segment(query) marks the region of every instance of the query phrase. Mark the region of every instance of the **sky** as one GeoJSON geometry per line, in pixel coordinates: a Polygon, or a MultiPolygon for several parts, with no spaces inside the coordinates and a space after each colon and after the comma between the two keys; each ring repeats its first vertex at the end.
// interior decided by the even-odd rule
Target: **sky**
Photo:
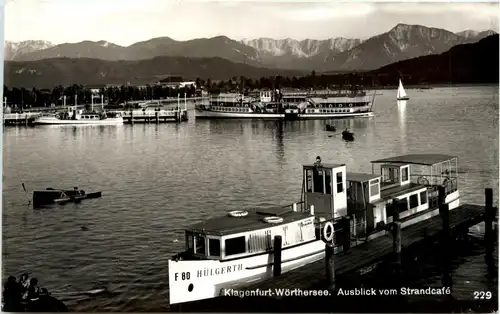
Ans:
{"type": "Polygon", "coordinates": [[[325,39],[339,37],[364,39],[387,31],[399,23],[415,24],[446,29],[455,32],[471,29],[480,31],[490,29],[498,31],[499,4],[480,2],[364,2],[358,1],[336,2],[254,1],[239,0],[227,1],[199,0],[5,0],[5,40],[13,41],[32,40],[46,40],[56,44],[87,40],[96,41],[103,40],[124,46],[157,37],[168,37],[178,40],[186,40],[224,35],[236,40],[259,38],[325,39]]]}

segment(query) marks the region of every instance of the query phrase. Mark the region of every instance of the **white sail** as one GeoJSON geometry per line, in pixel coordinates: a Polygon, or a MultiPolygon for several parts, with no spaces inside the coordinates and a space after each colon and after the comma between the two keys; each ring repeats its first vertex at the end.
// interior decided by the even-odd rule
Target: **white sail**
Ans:
{"type": "Polygon", "coordinates": [[[397,99],[403,98],[407,97],[407,95],[404,88],[402,83],[400,79],[399,81],[399,85],[397,93],[397,99]]]}

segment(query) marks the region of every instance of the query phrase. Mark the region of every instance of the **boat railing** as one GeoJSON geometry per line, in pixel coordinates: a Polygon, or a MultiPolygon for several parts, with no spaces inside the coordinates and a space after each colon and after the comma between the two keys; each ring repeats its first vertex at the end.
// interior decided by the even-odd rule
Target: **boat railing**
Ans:
{"type": "Polygon", "coordinates": [[[442,174],[440,175],[416,174],[410,175],[410,179],[412,183],[414,183],[430,187],[444,186],[445,188],[446,195],[454,192],[458,190],[458,178],[442,174]]]}
{"type": "Polygon", "coordinates": [[[322,98],[317,98],[311,99],[317,104],[324,104],[339,103],[354,102],[352,103],[366,102],[370,102],[370,99],[371,100],[369,96],[360,96],[350,97],[345,96],[341,97],[333,97],[324,99],[322,98]]]}

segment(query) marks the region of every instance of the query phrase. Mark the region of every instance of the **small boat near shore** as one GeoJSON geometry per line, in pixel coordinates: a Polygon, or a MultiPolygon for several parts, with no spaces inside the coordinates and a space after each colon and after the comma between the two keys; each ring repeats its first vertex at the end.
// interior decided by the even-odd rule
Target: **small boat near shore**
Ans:
{"type": "Polygon", "coordinates": [[[77,188],[79,187],[75,187],[72,189],[58,189],[48,188],[45,190],[37,190],[33,191],[33,207],[38,208],[49,205],[54,204],[59,204],[61,205],[72,202],[78,202],[85,199],[99,198],[102,197],[102,192],[97,192],[87,193],[83,190],[77,188]]]}
{"type": "Polygon", "coordinates": [[[285,273],[325,258],[325,243],[333,244],[335,255],[349,247],[354,247],[390,233],[393,221],[398,220],[403,228],[439,215],[439,203],[448,204],[450,210],[457,208],[460,202],[460,193],[458,189],[457,157],[439,154],[411,154],[372,161],[372,174],[347,172],[345,163],[322,163],[321,158],[317,158],[316,163],[303,166],[301,202],[290,205],[248,210],[236,208],[226,214],[191,225],[185,229],[185,249],[168,260],[169,292],[170,305],[222,296],[227,289],[241,289],[250,284],[272,277],[275,271],[274,258],[276,244],[281,248],[279,272],[285,273]]]}

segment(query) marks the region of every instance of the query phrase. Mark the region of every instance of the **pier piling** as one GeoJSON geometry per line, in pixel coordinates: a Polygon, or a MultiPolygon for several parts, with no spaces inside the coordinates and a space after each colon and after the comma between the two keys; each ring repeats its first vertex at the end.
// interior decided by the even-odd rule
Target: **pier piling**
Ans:
{"type": "Polygon", "coordinates": [[[445,203],[446,194],[444,186],[439,186],[438,189],[439,215],[441,219],[442,226],[441,227],[441,243],[442,265],[442,285],[445,287],[452,287],[451,269],[450,244],[450,223],[449,208],[449,204],[445,203]]]}
{"type": "Polygon", "coordinates": [[[335,288],[335,261],[334,244],[332,243],[326,243],[325,246],[325,267],[328,286],[331,290],[335,288]]]}
{"type": "Polygon", "coordinates": [[[281,275],[281,271],[282,253],[282,236],[277,234],[274,238],[274,255],[273,272],[273,276],[276,277],[281,275]]]}
{"type": "Polygon", "coordinates": [[[159,116],[160,112],[158,111],[156,111],[155,114],[155,118],[157,125],[160,121],[160,114],[159,116]]]}
{"type": "Polygon", "coordinates": [[[406,204],[401,202],[398,200],[394,200],[393,226],[392,232],[393,240],[393,249],[394,257],[395,271],[398,273],[401,268],[401,251],[402,247],[401,230],[402,228],[400,219],[399,214],[402,206],[406,206],[406,204]]]}
{"type": "Polygon", "coordinates": [[[343,217],[341,221],[342,221],[343,241],[343,251],[345,252],[349,249],[351,245],[351,241],[350,236],[351,236],[350,231],[350,220],[345,217],[343,217]]]}

